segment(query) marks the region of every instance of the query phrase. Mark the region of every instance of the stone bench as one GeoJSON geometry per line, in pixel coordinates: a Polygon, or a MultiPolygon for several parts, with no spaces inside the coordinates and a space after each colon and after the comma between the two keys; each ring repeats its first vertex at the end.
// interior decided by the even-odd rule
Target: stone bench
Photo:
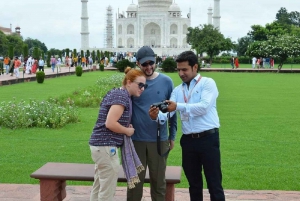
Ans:
{"type": "MultiPolygon", "coordinates": [[[[62,201],[66,196],[66,188],[65,190],[67,180],[82,181],[94,181],[94,164],[63,163],[48,162],[40,168],[31,174],[30,177],[40,180],[40,201],[62,201]]],[[[180,183],[181,179],[181,167],[177,166],[167,166],[166,173],[166,184],[167,182],[166,196],[165,201],[175,201],[175,184],[180,183]]],[[[118,182],[127,182],[125,175],[121,166],[118,176],[118,182]]],[[[148,170],[147,169],[146,173],[145,184],[150,182],[148,170]]]]}

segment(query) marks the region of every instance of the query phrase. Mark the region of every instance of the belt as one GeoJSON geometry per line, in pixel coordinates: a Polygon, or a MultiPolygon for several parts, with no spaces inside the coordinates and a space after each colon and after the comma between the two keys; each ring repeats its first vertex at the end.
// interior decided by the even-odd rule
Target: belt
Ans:
{"type": "Polygon", "coordinates": [[[184,134],[184,136],[192,138],[200,138],[205,136],[209,134],[213,134],[218,132],[219,130],[218,128],[214,128],[209,130],[208,130],[198,133],[184,134]]]}

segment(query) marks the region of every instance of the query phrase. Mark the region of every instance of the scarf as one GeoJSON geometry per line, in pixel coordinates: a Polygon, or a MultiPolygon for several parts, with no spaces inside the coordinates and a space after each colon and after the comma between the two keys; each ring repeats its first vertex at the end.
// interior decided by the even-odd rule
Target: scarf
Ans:
{"type": "MultiPolygon", "coordinates": [[[[140,182],[138,175],[141,171],[145,170],[145,169],[140,160],[136,152],[132,141],[131,138],[126,135],[124,135],[124,140],[123,145],[121,148],[122,162],[122,166],[127,180],[128,188],[130,189],[134,188],[136,184],[140,182]]],[[[128,123],[129,121],[130,122],[132,114],[132,101],[129,97],[129,113],[130,111],[129,119],[128,123]]],[[[127,126],[129,126],[129,123],[128,124],[127,126]]]]}
{"type": "Polygon", "coordinates": [[[122,152],[122,166],[127,180],[128,188],[131,189],[135,187],[135,183],[136,184],[140,182],[138,175],[141,171],[145,170],[135,150],[131,137],[124,135],[124,141],[121,152],[122,152]]]}

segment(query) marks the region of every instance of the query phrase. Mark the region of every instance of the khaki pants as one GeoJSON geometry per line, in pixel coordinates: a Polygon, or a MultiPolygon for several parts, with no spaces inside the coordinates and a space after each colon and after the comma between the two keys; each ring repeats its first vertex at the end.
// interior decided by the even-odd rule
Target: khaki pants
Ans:
{"type": "Polygon", "coordinates": [[[91,192],[90,201],[113,201],[113,197],[116,189],[119,169],[120,168],[118,152],[113,155],[110,151],[112,147],[110,146],[90,146],[91,154],[92,158],[95,163],[95,171],[93,187],[91,192]]]}
{"type": "MultiPolygon", "coordinates": [[[[145,142],[133,141],[136,151],[145,169],[148,165],[150,180],[150,189],[151,197],[152,201],[165,201],[166,185],[165,176],[167,157],[162,157],[158,155],[157,150],[157,142],[145,142]]],[[[135,188],[131,189],[127,189],[127,201],[141,201],[143,194],[143,187],[146,171],[142,171],[139,175],[139,178],[141,182],[137,184],[135,188]]],[[[161,154],[165,153],[169,147],[169,141],[162,141],[161,144],[161,154]]]]}

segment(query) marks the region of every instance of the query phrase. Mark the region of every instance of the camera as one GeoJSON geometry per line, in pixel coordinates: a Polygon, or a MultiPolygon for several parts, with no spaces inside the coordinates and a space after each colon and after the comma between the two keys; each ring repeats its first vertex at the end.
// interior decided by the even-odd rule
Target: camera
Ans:
{"type": "Polygon", "coordinates": [[[158,107],[161,112],[166,113],[168,108],[168,103],[164,101],[160,102],[154,103],[153,102],[152,107],[158,107]]]}

